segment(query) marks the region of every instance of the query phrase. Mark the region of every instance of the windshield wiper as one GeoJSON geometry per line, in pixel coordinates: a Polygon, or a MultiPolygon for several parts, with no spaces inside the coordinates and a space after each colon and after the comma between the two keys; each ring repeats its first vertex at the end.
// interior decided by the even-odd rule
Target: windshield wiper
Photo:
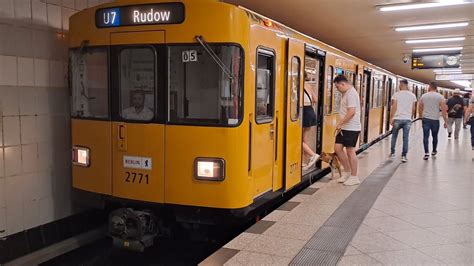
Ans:
{"type": "Polygon", "coordinates": [[[201,44],[201,45],[209,55],[221,69],[226,75],[229,79],[233,81],[234,79],[234,75],[233,77],[232,73],[215,53],[203,38],[203,37],[199,35],[194,38],[201,44]]]}

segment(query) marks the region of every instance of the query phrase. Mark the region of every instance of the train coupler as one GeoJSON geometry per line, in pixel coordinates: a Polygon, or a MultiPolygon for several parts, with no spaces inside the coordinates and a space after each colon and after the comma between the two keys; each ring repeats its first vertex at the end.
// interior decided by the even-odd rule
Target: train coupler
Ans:
{"type": "Polygon", "coordinates": [[[114,246],[134,251],[143,252],[148,247],[152,246],[154,242],[154,238],[157,236],[158,232],[157,220],[151,211],[143,210],[135,210],[131,208],[120,208],[110,213],[109,218],[109,235],[112,237],[114,246]]]}

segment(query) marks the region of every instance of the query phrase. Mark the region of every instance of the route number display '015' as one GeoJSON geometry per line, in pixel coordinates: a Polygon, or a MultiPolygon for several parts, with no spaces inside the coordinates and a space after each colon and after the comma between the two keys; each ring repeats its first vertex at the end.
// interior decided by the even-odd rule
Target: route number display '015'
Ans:
{"type": "Polygon", "coordinates": [[[170,24],[178,24],[183,22],[185,18],[185,9],[183,3],[167,3],[163,4],[152,4],[133,6],[114,7],[108,8],[98,9],[96,13],[96,26],[99,28],[118,27],[122,26],[145,25],[170,24]]]}

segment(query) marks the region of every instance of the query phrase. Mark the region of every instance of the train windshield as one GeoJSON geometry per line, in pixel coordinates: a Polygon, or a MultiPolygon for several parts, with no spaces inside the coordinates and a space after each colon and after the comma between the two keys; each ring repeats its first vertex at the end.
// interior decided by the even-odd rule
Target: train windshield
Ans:
{"type": "Polygon", "coordinates": [[[108,98],[108,86],[107,73],[108,64],[106,48],[86,48],[82,49],[71,50],[70,54],[72,97],[72,116],[76,117],[80,117],[101,119],[105,119],[109,117],[108,98]]]}
{"type": "Polygon", "coordinates": [[[169,46],[169,119],[170,123],[201,125],[211,125],[234,126],[239,124],[241,116],[242,72],[242,54],[241,49],[236,46],[230,45],[210,45],[210,47],[219,60],[212,58],[213,54],[211,54],[202,46],[193,45],[189,46],[169,46]],[[224,69],[216,62],[220,60],[225,65],[224,69]],[[225,73],[225,68],[232,73],[225,73]]]}

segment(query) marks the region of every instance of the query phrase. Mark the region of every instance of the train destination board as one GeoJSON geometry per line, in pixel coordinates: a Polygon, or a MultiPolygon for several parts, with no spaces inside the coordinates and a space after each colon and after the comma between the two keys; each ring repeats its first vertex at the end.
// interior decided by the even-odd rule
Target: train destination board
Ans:
{"type": "Polygon", "coordinates": [[[180,3],[165,3],[163,4],[152,4],[132,6],[126,6],[106,8],[97,10],[96,15],[96,25],[98,28],[119,27],[123,26],[144,25],[171,24],[178,24],[183,22],[185,18],[185,11],[184,4],[180,3]]]}
{"type": "Polygon", "coordinates": [[[459,61],[461,54],[453,54],[431,55],[420,55],[412,54],[412,69],[423,69],[446,68],[457,68],[460,66],[459,61]]]}
{"type": "Polygon", "coordinates": [[[437,81],[442,81],[459,80],[474,80],[474,74],[439,74],[435,76],[435,77],[437,81]]]}

